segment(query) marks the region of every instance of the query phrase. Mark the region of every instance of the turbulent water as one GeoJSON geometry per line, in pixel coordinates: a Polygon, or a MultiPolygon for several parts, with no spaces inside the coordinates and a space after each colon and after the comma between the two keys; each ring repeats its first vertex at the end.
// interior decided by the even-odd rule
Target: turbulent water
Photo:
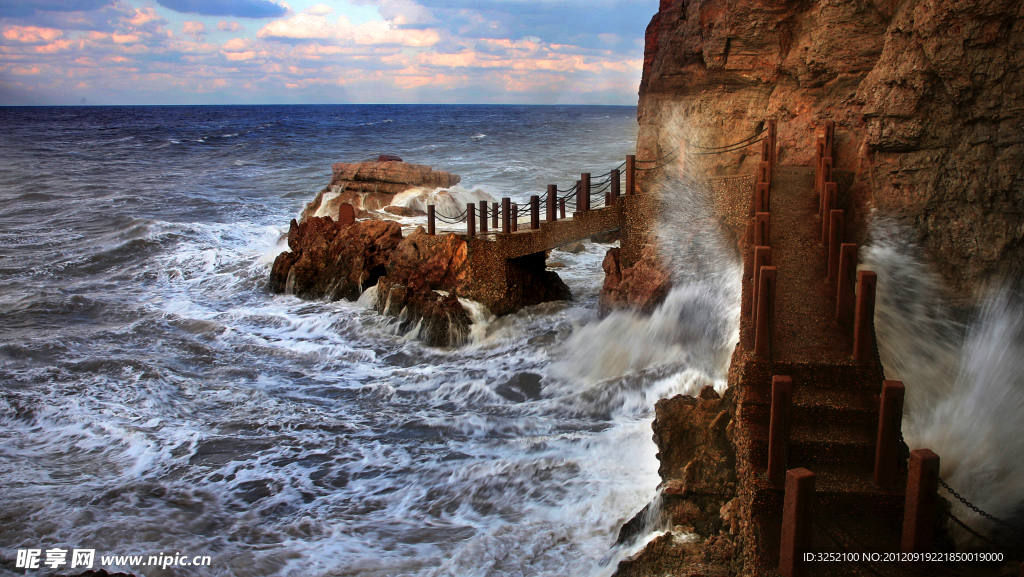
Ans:
{"type": "Polygon", "coordinates": [[[711,336],[684,329],[706,319],[709,300],[721,304],[723,295],[698,283],[681,287],[650,321],[619,313],[598,322],[595,303],[606,246],[589,244],[582,254],[553,253],[576,300],[540,305],[497,320],[478,310],[473,343],[456,350],[430,348],[395,331],[391,323],[359,303],[303,301],[264,289],[289,220],[328,182],[331,162],[365,160],[384,152],[462,175],[461,189],[525,200],[551,183],[569,187],[581,171],[606,172],[635,148],[635,109],[618,107],[374,106],[285,106],[273,107],[0,108],[0,430],[0,571],[14,569],[18,549],[90,548],[100,555],[211,555],[212,564],[200,570],[105,564],[143,575],[608,575],[623,552],[613,547],[619,525],[654,497],[658,476],[649,423],[656,398],[722,382],[723,362],[687,362],[714,341],[732,338],[727,323],[711,336]]]}

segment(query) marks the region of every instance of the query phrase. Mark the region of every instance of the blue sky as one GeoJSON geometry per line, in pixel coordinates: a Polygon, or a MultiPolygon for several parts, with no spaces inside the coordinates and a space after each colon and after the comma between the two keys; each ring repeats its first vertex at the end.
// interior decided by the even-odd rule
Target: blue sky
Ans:
{"type": "Polygon", "coordinates": [[[644,29],[658,7],[658,0],[246,0],[3,0],[0,4],[0,105],[27,104],[390,103],[443,103],[636,104],[642,63],[644,29]]]}

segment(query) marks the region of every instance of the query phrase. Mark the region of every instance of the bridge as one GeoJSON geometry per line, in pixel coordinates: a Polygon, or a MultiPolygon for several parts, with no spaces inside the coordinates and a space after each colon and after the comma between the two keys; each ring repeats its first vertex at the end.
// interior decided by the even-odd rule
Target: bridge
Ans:
{"type": "Polygon", "coordinates": [[[637,173],[659,169],[674,158],[668,157],[654,161],[637,161],[635,156],[628,156],[622,164],[601,175],[583,173],[575,185],[562,191],[555,185],[548,185],[546,194],[532,196],[527,206],[519,207],[507,197],[489,205],[486,201],[468,205],[462,213],[450,219],[438,214],[433,205],[427,205],[428,235],[435,235],[437,221],[450,224],[465,223],[468,258],[473,277],[472,298],[485,304],[497,315],[513,312],[523,290],[524,278],[546,269],[546,251],[602,233],[619,231],[623,267],[637,261],[656,213],[657,201],[655,195],[643,193],[636,184],[637,173]],[[626,190],[622,193],[623,176],[626,190]]]}

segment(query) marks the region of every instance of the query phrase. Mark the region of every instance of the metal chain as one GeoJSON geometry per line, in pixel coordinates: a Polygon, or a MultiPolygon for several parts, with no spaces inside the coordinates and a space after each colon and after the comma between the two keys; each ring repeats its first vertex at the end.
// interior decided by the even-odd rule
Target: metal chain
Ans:
{"type": "MultiPolygon", "coordinates": [[[[664,160],[672,160],[668,157],[673,157],[678,152],[679,148],[678,145],[676,148],[662,157],[657,159],[649,160],[635,160],[636,163],[656,163],[660,162],[664,160]]],[[[648,169],[638,169],[639,170],[650,170],[648,169]]]]}
{"type": "Polygon", "coordinates": [[[707,150],[711,151],[718,150],[725,152],[728,152],[724,149],[733,149],[737,147],[741,148],[752,143],[750,141],[758,137],[769,129],[765,126],[761,131],[746,139],[733,144],[716,147],[705,147],[693,145],[692,148],[700,150],[707,150]]]}
{"type": "Polygon", "coordinates": [[[1021,532],[1021,528],[995,517],[982,510],[964,498],[939,477],[939,483],[961,503],[983,517],[1007,528],[1011,530],[1011,534],[1017,534],[1021,532]]]}
{"type": "Polygon", "coordinates": [[[706,152],[694,152],[690,154],[697,155],[704,155],[719,154],[731,152],[742,149],[762,141],[763,137],[755,141],[740,145],[734,146],[736,147],[726,149],[706,152]]]}

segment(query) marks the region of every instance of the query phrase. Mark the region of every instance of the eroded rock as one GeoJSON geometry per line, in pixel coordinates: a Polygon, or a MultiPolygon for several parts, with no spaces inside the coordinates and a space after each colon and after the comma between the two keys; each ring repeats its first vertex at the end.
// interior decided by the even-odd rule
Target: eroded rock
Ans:
{"type": "Polygon", "coordinates": [[[641,250],[641,257],[632,267],[622,267],[620,260],[620,248],[609,249],[602,264],[606,276],[599,297],[599,313],[604,316],[617,309],[629,309],[649,314],[665,299],[671,287],[670,275],[658,259],[655,245],[649,243],[641,250]]]}

